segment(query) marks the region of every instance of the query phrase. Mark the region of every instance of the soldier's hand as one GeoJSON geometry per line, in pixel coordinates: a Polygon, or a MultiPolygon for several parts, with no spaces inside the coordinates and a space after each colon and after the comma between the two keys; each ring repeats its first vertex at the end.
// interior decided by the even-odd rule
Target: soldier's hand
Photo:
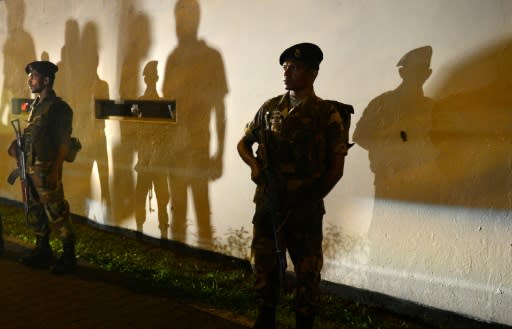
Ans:
{"type": "Polygon", "coordinates": [[[17,142],[15,139],[10,145],[8,149],[8,155],[15,158],[17,157],[17,153],[18,149],[17,142]]]}
{"type": "Polygon", "coordinates": [[[251,166],[251,179],[254,183],[258,184],[262,183],[263,179],[263,174],[262,170],[258,164],[254,164],[256,165],[251,166]]]}

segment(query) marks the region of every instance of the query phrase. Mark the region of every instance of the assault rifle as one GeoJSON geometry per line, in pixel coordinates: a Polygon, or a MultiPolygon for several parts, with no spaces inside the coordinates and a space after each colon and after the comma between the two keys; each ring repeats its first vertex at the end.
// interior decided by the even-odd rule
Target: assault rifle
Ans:
{"type": "Polygon", "coordinates": [[[281,248],[278,234],[280,225],[283,220],[281,210],[281,194],[279,177],[276,175],[271,156],[267,147],[271,147],[271,138],[272,132],[279,131],[282,118],[279,112],[275,111],[272,113],[269,112],[265,113],[265,130],[262,135],[263,151],[261,155],[263,160],[263,174],[266,186],[265,200],[262,206],[263,210],[270,219],[272,227],[274,240],[274,251],[276,255],[278,263],[279,284],[283,283],[286,267],[286,259],[285,253],[281,248]]]}
{"type": "MultiPolygon", "coordinates": [[[[11,121],[13,127],[15,132],[16,138],[15,145],[16,143],[15,152],[14,150],[17,160],[18,168],[12,171],[7,180],[9,184],[13,185],[15,181],[19,176],[21,185],[22,193],[22,198],[24,206],[24,210],[25,220],[28,226],[29,222],[28,220],[29,214],[29,203],[30,193],[29,189],[30,187],[29,178],[26,171],[26,154],[24,148],[23,137],[21,131],[19,118],[11,121]]],[[[13,151],[9,150],[10,155],[13,151]]]]}

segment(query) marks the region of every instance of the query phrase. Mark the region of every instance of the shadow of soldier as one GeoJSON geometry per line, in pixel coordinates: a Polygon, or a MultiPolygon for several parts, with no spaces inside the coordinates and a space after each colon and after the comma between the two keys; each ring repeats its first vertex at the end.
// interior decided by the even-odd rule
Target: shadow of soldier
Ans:
{"type": "Polygon", "coordinates": [[[364,111],[354,131],[353,138],[357,144],[367,150],[370,163],[370,168],[374,174],[375,198],[425,203],[437,203],[438,186],[435,180],[435,161],[438,153],[430,140],[430,132],[432,125],[432,110],[435,102],[430,98],[424,96],[423,85],[431,74],[430,61],[432,49],[428,46],[415,49],[407,53],[397,64],[402,82],[396,89],[386,92],[372,100],[364,111]]]}
{"type": "Polygon", "coordinates": [[[385,267],[393,265],[400,268],[405,268],[410,265],[410,257],[414,250],[420,250],[417,241],[420,235],[429,233],[429,212],[424,209],[430,205],[439,203],[439,184],[440,178],[437,162],[438,152],[430,140],[430,134],[432,126],[432,110],[435,102],[424,95],[423,86],[431,74],[430,63],[433,50],[429,45],[411,50],[402,57],[397,65],[402,81],[398,87],[382,94],[371,101],[358,122],[352,138],[360,146],[367,150],[370,163],[370,168],[374,175],[375,195],[372,219],[368,232],[369,254],[368,260],[372,265],[385,267]],[[404,257],[390,259],[389,255],[393,255],[394,251],[404,257]]]}
{"type": "Polygon", "coordinates": [[[171,152],[172,159],[169,163],[169,172],[171,192],[172,218],[171,230],[173,240],[186,242],[187,232],[187,209],[189,188],[192,196],[197,223],[198,244],[207,248],[212,247],[213,231],[210,220],[209,181],[218,178],[222,175],[222,160],[224,151],[225,123],[225,109],[224,98],[228,92],[223,61],[220,53],[211,47],[203,40],[198,39],[197,35],[200,18],[200,10],[198,2],[194,0],[179,0],[174,7],[178,45],[167,58],[163,87],[163,96],[167,99],[175,99],[177,107],[177,123],[173,138],[177,141],[171,152]],[[215,144],[217,149],[212,153],[210,149],[210,135],[216,136],[215,144]],[[215,121],[215,131],[210,133],[210,123],[213,114],[215,121]]]}
{"type": "MultiPolygon", "coordinates": [[[[137,161],[135,168],[137,175],[135,191],[135,216],[138,233],[142,233],[144,224],[148,218],[147,209],[150,213],[154,211],[152,207],[153,195],[156,196],[157,212],[161,239],[168,239],[169,222],[168,207],[170,197],[169,193],[167,164],[168,162],[167,155],[172,148],[172,143],[170,131],[173,127],[168,123],[141,122],[137,124],[137,141],[135,145],[135,149],[137,153],[137,161]],[[148,199],[148,205],[146,208],[146,200],[148,199]]],[[[146,64],[143,70],[144,81],[146,85],[146,90],[139,100],[156,100],[160,99],[156,86],[158,79],[157,61],[151,61],[146,64]]],[[[142,112],[140,117],[144,117],[144,112],[142,112]]]]}

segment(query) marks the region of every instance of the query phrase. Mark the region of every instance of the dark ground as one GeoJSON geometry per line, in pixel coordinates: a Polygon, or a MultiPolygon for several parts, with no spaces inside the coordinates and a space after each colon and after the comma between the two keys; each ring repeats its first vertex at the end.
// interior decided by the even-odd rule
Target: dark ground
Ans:
{"type": "Polygon", "coordinates": [[[122,279],[116,278],[115,274],[105,272],[93,266],[81,262],[76,273],[72,275],[56,276],[45,270],[35,270],[21,264],[16,260],[27,251],[26,247],[11,239],[6,239],[6,250],[0,258],[0,329],[119,329],[136,328],[155,329],[166,328],[183,329],[196,328],[227,329],[241,329],[249,327],[242,324],[245,320],[212,312],[195,305],[190,305],[171,298],[135,292],[122,284],[122,279]]]}

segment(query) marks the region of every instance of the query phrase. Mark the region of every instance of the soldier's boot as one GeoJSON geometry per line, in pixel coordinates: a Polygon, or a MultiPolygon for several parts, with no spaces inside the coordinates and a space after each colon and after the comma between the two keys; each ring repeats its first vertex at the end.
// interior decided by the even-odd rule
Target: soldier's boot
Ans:
{"type": "Polygon", "coordinates": [[[296,329],[313,329],[314,317],[313,315],[305,315],[300,313],[296,313],[296,329]]]}
{"type": "Polygon", "coordinates": [[[76,268],[75,241],[69,239],[67,240],[63,240],[62,245],[63,243],[63,253],[52,268],[51,271],[54,274],[68,274],[74,272],[76,268]]]}
{"type": "Polygon", "coordinates": [[[21,258],[21,263],[34,268],[46,269],[50,267],[54,259],[54,256],[49,243],[49,235],[43,236],[36,236],[36,245],[34,249],[30,253],[30,254],[21,258]]]}
{"type": "Polygon", "coordinates": [[[258,315],[253,327],[253,329],[275,329],[276,327],[276,323],[275,316],[276,312],[275,308],[266,307],[262,307],[258,309],[258,315]]]}

